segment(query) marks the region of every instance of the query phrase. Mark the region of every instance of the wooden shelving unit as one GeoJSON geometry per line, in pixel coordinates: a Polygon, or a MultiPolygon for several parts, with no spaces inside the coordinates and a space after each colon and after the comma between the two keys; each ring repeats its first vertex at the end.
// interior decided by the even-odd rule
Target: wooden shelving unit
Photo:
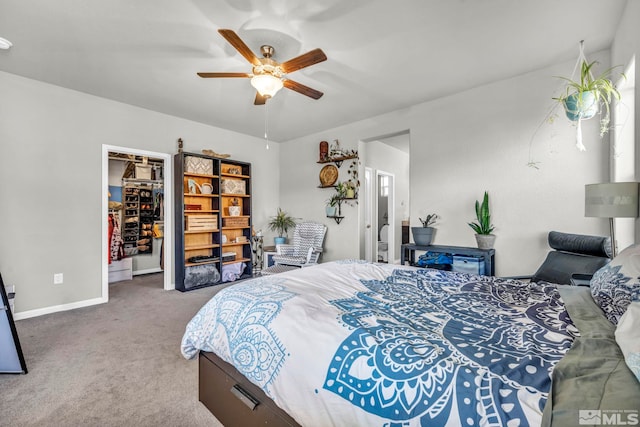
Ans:
{"type": "Polygon", "coordinates": [[[251,246],[251,221],[250,164],[227,159],[222,159],[194,153],[179,153],[174,156],[176,231],[176,289],[184,291],[223,283],[223,265],[243,262],[246,266],[240,279],[252,277],[251,246]],[[208,172],[190,170],[194,164],[201,166],[208,172]],[[234,193],[226,190],[239,191],[243,189],[244,194],[234,193]],[[232,214],[239,210],[239,215],[232,214]]]}

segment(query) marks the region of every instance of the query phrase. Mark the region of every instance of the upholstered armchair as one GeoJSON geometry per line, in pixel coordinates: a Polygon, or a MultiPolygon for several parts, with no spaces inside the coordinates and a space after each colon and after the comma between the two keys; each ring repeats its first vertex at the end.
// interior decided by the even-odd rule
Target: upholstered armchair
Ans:
{"type": "Polygon", "coordinates": [[[277,254],[273,256],[274,265],[262,271],[262,274],[271,274],[278,273],[298,268],[308,267],[317,264],[323,251],[323,243],[327,228],[324,224],[312,222],[302,222],[294,228],[293,236],[290,244],[282,244],[276,245],[277,254]]]}

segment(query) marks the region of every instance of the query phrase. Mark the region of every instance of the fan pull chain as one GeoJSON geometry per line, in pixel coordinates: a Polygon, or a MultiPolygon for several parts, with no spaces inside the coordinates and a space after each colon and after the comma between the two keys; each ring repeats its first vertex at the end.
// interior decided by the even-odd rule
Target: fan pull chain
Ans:
{"type": "Polygon", "coordinates": [[[266,102],[265,105],[265,126],[264,136],[266,143],[266,150],[269,150],[268,130],[268,102],[266,102]]]}

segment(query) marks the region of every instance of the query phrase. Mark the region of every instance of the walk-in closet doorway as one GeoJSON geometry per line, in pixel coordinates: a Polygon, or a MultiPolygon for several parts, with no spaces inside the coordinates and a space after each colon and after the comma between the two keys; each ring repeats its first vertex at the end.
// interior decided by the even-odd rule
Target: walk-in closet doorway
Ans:
{"type": "Polygon", "coordinates": [[[122,211],[119,216],[121,236],[124,244],[125,222],[127,218],[131,221],[140,221],[140,225],[135,227],[139,234],[129,239],[134,239],[134,245],[127,245],[129,254],[124,258],[140,257],[138,264],[142,264],[140,274],[159,272],[163,272],[163,289],[168,290],[175,289],[173,267],[173,177],[172,156],[169,154],[109,145],[102,145],[102,222],[103,226],[102,239],[102,299],[108,302],[109,288],[109,261],[111,252],[110,239],[110,215],[114,214],[109,204],[110,184],[110,159],[128,158],[135,159],[153,159],[149,164],[161,164],[162,176],[153,176],[147,181],[133,178],[122,181],[121,190],[117,189],[112,185],[110,190],[121,191],[122,211]],[[146,215],[145,210],[154,210],[153,201],[150,208],[148,200],[153,200],[162,192],[162,221],[158,220],[158,211],[153,212],[155,221],[148,228],[141,219],[146,215]],[[143,199],[137,201],[138,205],[138,215],[131,215],[125,218],[125,210],[127,206],[125,186],[138,196],[142,193],[143,199]],[[162,245],[154,244],[158,231],[162,236],[162,245]],[[149,262],[142,258],[158,260],[152,265],[144,265],[142,261],[149,262]],[[133,253],[134,248],[140,250],[140,255],[133,253]],[[162,251],[161,257],[157,256],[162,251]],[[151,254],[155,254],[152,259],[151,254]]]}

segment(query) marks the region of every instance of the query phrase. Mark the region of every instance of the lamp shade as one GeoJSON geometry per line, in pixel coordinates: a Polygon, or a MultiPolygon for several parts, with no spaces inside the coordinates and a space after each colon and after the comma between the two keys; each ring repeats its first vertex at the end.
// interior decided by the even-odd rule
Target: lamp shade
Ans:
{"type": "Polygon", "coordinates": [[[590,217],[613,218],[627,217],[631,218],[638,217],[638,191],[639,187],[637,182],[618,182],[614,183],[590,184],[585,186],[585,216],[590,217]]]}
{"type": "Polygon", "coordinates": [[[270,74],[259,74],[252,77],[251,81],[251,85],[263,96],[269,98],[273,97],[283,86],[282,80],[270,74]]]}

